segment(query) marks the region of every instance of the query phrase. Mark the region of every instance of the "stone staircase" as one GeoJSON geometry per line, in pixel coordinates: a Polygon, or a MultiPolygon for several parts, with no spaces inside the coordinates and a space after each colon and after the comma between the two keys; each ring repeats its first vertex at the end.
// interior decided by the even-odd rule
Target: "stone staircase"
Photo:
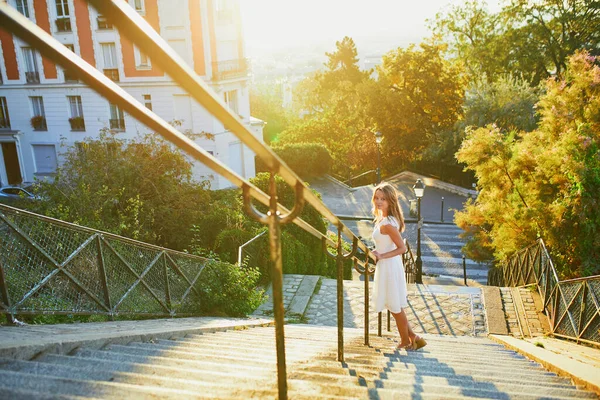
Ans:
{"type": "MultiPolygon", "coordinates": [[[[422,247],[423,274],[449,276],[463,278],[463,265],[461,249],[464,243],[458,236],[464,232],[454,224],[423,224],[421,241],[422,247]]],[[[485,285],[487,281],[488,266],[466,258],[467,277],[485,285]]],[[[410,234],[411,245],[416,242],[416,234],[410,234]]],[[[416,245],[412,250],[416,258],[416,245]]]]}
{"type": "MultiPolygon", "coordinates": [[[[442,399],[475,398],[498,399],[575,399],[596,398],[596,394],[576,388],[566,379],[547,372],[537,364],[485,338],[426,335],[429,345],[418,352],[396,351],[393,337],[370,336],[370,346],[363,346],[362,329],[345,329],[345,362],[336,362],[337,335],[334,327],[293,324],[285,326],[289,397],[297,399],[344,398],[394,399],[403,398],[442,399]]],[[[42,354],[31,360],[0,359],[0,399],[115,399],[277,398],[276,358],[273,326],[247,329],[188,335],[178,340],[159,339],[125,344],[109,344],[100,349],[86,345],[68,354],[42,354]]]]}

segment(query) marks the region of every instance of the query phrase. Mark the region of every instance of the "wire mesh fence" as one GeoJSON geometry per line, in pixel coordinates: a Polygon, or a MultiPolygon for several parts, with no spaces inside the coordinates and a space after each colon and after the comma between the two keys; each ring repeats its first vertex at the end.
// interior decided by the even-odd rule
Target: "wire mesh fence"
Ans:
{"type": "Polygon", "coordinates": [[[208,260],[204,258],[150,245],[115,235],[56,220],[0,204],[0,313],[12,318],[20,314],[42,314],[105,315],[113,317],[119,314],[157,316],[198,315],[201,298],[198,286],[200,276],[208,260]]]}
{"type": "Polygon", "coordinates": [[[560,281],[543,241],[539,239],[535,244],[523,249],[512,256],[502,268],[495,268],[491,270],[488,279],[488,285],[501,286],[523,286],[533,284],[537,285],[553,335],[593,344],[600,345],[600,276],[560,281]]]}

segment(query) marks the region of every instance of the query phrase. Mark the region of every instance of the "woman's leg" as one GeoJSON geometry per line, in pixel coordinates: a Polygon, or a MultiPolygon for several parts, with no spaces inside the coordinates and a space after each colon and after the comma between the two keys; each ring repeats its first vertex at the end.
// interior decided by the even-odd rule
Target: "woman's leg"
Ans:
{"type": "Polygon", "coordinates": [[[403,347],[407,346],[411,344],[411,337],[409,333],[409,329],[408,322],[406,315],[402,309],[399,313],[392,313],[393,316],[396,322],[397,328],[400,335],[401,341],[398,347],[403,347]]]}

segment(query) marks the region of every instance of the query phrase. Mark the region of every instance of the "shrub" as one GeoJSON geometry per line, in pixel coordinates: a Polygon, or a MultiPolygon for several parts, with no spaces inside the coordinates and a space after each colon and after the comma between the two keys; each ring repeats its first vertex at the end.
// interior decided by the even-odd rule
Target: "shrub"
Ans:
{"type": "Polygon", "coordinates": [[[216,260],[211,260],[207,265],[201,276],[198,286],[201,296],[201,301],[200,308],[202,313],[208,315],[224,315],[237,317],[244,316],[251,313],[262,303],[264,295],[264,291],[255,289],[260,275],[257,269],[243,265],[239,266],[225,262],[216,260]]]}
{"type": "MultiPolygon", "coordinates": [[[[333,163],[333,159],[329,151],[323,144],[315,143],[295,143],[272,147],[272,149],[285,163],[301,177],[306,178],[316,176],[321,176],[330,172],[333,163]]],[[[256,161],[256,172],[268,172],[265,164],[257,156],[256,161]]]]}

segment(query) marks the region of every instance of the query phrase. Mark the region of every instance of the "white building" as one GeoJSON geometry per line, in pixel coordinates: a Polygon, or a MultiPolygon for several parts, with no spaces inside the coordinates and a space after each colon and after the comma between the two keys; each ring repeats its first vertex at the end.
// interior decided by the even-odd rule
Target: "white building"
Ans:
{"type": "MultiPolygon", "coordinates": [[[[54,173],[67,146],[72,146],[87,137],[94,137],[103,128],[115,129],[124,140],[148,132],[147,128],[83,84],[77,81],[76,77],[43,57],[26,43],[0,27],[0,186],[32,181],[54,173]]],[[[197,134],[209,133],[208,137],[196,139],[197,143],[245,178],[254,176],[254,154],[152,62],[152,55],[144,55],[133,44],[83,0],[7,0],[10,4],[84,59],[115,81],[137,99],[167,121],[181,121],[180,130],[197,134]]],[[[137,10],[205,81],[215,90],[261,140],[263,122],[250,117],[248,83],[249,77],[242,34],[238,0],[129,0],[129,4],[137,10]]],[[[228,187],[230,183],[199,163],[193,168],[196,179],[210,178],[213,190],[228,187]]]]}

